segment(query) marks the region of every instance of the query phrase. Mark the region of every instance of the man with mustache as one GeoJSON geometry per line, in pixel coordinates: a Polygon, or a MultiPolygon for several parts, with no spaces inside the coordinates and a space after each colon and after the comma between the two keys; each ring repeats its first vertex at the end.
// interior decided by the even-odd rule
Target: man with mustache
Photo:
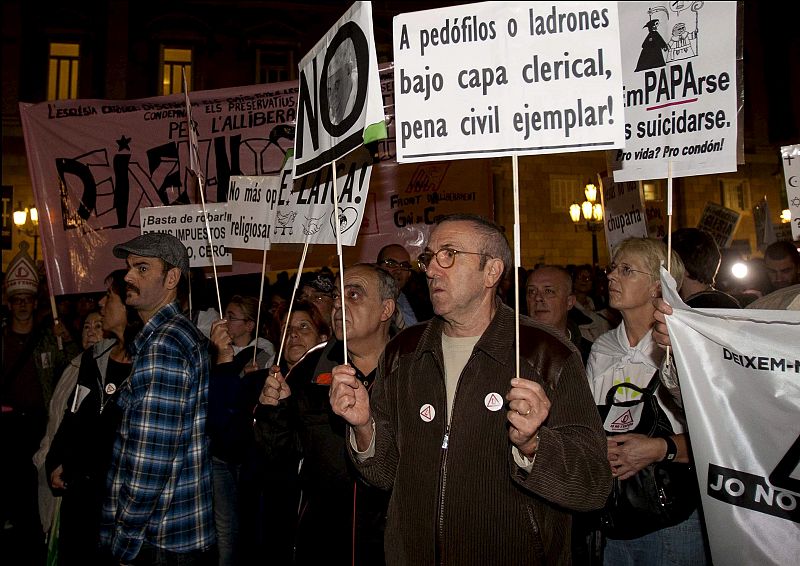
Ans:
{"type": "Polygon", "coordinates": [[[334,368],[347,368],[367,392],[372,387],[379,359],[388,340],[398,292],[396,281],[391,275],[371,264],[358,264],[345,269],[343,298],[335,289],[332,316],[335,339],[313,348],[283,377],[277,365],[270,369],[255,417],[268,423],[276,441],[273,452],[280,453],[296,433],[302,447],[303,462],[300,478],[303,495],[296,545],[296,565],[352,565],[379,566],[384,563],[383,548],[383,533],[388,494],[359,482],[347,459],[345,436],[346,422],[331,410],[328,393],[334,368]],[[344,361],[343,318],[345,323],[349,366],[342,366],[344,361]]]}
{"type": "Polygon", "coordinates": [[[207,341],[194,324],[182,314],[177,298],[178,284],[190,272],[187,249],[177,238],[165,233],[148,233],[114,247],[114,255],[126,260],[128,268],[126,304],[136,309],[144,324],[131,346],[133,365],[131,377],[119,395],[118,403],[124,412],[115,442],[112,464],[108,479],[110,491],[104,505],[100,540],[122,564],[201,564],[207,561],[215,541],[212,507],[211,463],[205,431],[209,369],[207,341]]]}
{"type": "Polygon", "coordinates": [[[507,566],[570,563],[570,510],[587,511],[604,506],[612,481],[606,457],[606,440],[578,352],[562,339],[522,317],[519,324],[520,364],[516,371],[514,311],[496,299],[496,287],[512,264],[511,252],[501,230],[493,223],[476,215],[451,215],[439,220],[418,263],[426,274],[436,318],[402,331],[386,347],[371,396],[350,367],[335,367],[330,401],[333,411],[349,422],[349,455],[361,474],[372,485],[392,490],[385,533],[386,562],[390,565],[446,564],[507,566]]]}

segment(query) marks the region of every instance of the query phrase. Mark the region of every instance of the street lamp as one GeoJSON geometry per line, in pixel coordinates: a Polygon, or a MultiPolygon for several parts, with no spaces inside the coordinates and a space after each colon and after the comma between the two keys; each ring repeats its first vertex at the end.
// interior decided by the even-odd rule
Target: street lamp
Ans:
{"type": "Polygon", "coordinates": [[[569,213],[577,231],[579,224],[585,221],[587,229],[591,232],[592,238],[592,258],[593,266],[597,266],[599,262],[598,246],[597,241],[597,233],[603,226],[603,211],[601,203],[597,202],[597,187],[590,181],[586,185],[584,191],[586,200],[581,204],[575,202],[570,206],[569,213]]]}
{"type": "Polygon", "coordinates": [[[39,237],[38,228],[39,219],[36,207],[22,208],[21,202],[18,202],[18,209],[13,212],[13,221],[18,230],[27,236],[33,238],[34,242],[34,247],[33,260],[37,261],[38,241],[39,237]],[[31,227],[28,226],[28,216],[30,220],[31,227]]]}

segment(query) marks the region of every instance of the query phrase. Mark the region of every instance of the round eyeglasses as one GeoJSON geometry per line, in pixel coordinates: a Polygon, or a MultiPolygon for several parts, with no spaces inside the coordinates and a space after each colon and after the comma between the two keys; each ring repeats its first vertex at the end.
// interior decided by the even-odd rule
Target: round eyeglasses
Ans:
{"type": "Polygon", "coordinates": [[[419,269],[423,271],[427,271],[427,269],[434,257],[437,263],[441,268],[446,269],[452,267],[458,254],[464,254],[484,256],[491,258],[489,254],[478,252],[472,252],[457,250],[450,248],[443,248],[435,252],[426,252],[419,255],[417,261],[419,269]]]}

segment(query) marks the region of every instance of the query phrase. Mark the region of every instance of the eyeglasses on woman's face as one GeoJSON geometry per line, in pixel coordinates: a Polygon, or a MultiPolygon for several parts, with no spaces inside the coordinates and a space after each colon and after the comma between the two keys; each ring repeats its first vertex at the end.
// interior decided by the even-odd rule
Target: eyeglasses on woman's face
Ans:
{"type": "Polygon", "coordinates": [[[640,273],[646,275],[649,277],[652,275],[650,273],[632,268],[631,266],[625,263],[618,264],[612,263],[606,270],[606,275],[611,276],[615,271],[619,270],[619,274],[624,278],[628,278],[632,277],[634,273],[640,273]]]}

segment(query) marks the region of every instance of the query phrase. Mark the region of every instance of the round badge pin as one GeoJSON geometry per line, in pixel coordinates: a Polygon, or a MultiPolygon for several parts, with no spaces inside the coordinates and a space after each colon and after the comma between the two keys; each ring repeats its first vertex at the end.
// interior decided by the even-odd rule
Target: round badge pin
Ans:
{"type": "Polygon", "coordinates": [[[419,413],[421,419],[425,422],[431,422],[435,417],[435,408],[430,404],[424,404],[420,409],[419,413]]]}
{"type": "Polygon", "coordinates": [[[111,395],[115,392],[117,388],[116,388],[115,384],[111,383],[108,383],[105,388],[105,390],[106,394],[111,395]]]}
{"type": "Polygon", "coordinates": [[[485,407],[489,410],[493,412],[500,410],[503,406],[503,399],[500,394],[495,392],[491,392],[485,396],[484,401],[485,407]]]}

